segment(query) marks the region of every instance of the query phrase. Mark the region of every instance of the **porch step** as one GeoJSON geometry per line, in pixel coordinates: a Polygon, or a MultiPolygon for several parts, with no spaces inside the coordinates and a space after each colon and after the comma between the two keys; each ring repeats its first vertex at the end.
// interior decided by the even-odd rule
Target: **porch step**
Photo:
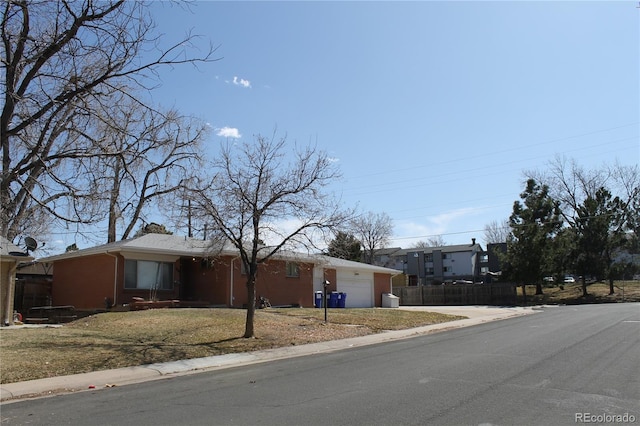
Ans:
{"type": "Polygon", "coordinates": [[[49,323],[49,318],[43,318],[37,317],[39,318],[25,318],[24,321],[25,324],[44,324],[49,323]]]}

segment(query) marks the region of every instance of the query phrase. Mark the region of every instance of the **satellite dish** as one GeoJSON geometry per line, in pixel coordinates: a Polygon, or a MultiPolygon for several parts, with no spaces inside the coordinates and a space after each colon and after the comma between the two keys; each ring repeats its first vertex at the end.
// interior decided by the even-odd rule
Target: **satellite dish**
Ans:
{"type": "Polygon", "coordinates": [[[36,249],[38,246],[38,244],[36,240],[30,237],[26,237],[25,240],[25,244],[28,251],[32,251],[36,249]]]}

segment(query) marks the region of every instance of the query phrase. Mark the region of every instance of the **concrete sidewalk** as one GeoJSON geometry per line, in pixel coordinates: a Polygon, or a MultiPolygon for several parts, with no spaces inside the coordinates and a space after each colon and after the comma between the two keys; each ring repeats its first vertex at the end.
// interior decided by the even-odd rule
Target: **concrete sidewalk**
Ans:
{"type": "Polygon", "coordinates": [[[404,330],[399,330],[352,338],[297,346],[279,348],[246,353],[231,354],[163,363],[101,371],[0,385],[0,402],[5,403],[27,398],[33,398],[80,391],[101,389],[188,374],[219,369],[253,364],[294,357],[337,351],[343,349],[414,337],[420,335],[463,327],[530,314],[540,310],[529,307],[445,306],[426,306],[412,307],[404,306],[399,309],[428,311],[469,317],[465,319],[404,330]]]}

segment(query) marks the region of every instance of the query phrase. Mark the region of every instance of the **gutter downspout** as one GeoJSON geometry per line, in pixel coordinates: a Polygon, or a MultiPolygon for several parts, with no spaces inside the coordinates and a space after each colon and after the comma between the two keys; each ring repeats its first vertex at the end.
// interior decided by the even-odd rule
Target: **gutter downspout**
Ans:
{"type": "Polygon", "coordinates": [[[392,295],[393,293],[393,278],[396,276],[404,274],[400,272],[397,273],[390,276],[390,291],[392,295]]]}
{"type": "Polygon", "coordinates": [[[396,276],[404,274],[402,273],[404,272],[399,272],[390,276],[390,292],[389,294],[393,295],[393,278],[396,276]]]}
{"type": "Polygon", "coordinates": [[[235,260],[240,258],[240,256],[235,256],[237,257],[232,258],[230,264],[230,303],[229,307],[233,307],[234,298],[233,294],[234,276],[234,262],[235,260]]]}
{"type": "Polygon", "coordinates": [[[117,304],[117,289],[118,267],[118,257],[115,255],[107,251],[106,253],[107,255],[112,257],[115,259],[114,266],[114,274],[113,295],[113,300],[112,305],[115,307],[117,304]]]}
{"type": "Polygon", "coordinates": [[[18,263],[17,261],[9,270],[8,283],[9,286],[6,297],[7,297],[5,309],[5,317],[2,325],[7,325],[5,326],[13,325],[13,307],[15,287],[15,272],[17,271],[18,263]]]}

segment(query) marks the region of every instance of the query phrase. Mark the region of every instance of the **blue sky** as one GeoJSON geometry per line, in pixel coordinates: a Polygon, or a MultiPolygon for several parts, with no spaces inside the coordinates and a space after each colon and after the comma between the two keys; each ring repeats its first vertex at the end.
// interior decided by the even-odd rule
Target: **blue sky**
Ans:
{"type": "Polygon", "coordinates": [[[187,66],[161,72],[162,86],[153,93],[156,101],[204,119],[215,129],[206,145],[213,156],[227,136],[249,140],[256,134],[271,134],[274,130],[301,144],[314,143],[337,160],[344,177],[333,187],[345,204],[365,211],[386,212],[394,220],[394,246],[406,246],[439,234],[449,244],[467,243],[473,236],[483,243],[483,229],[490,221],[507,219],[523,187],[523,170],[543,169],[557,154],[575,160],[584,167],[598,167],[606,163],[638,164],[640,157],[639,119],[640,34],[638,2],[250,2],[195,2],[189,11],[164,1],[151,4],[158,30],[167,42],[178,40],[188,31],[203,35],[202,45],[215,44],[220,61],[194,68],[187,66]]]}

